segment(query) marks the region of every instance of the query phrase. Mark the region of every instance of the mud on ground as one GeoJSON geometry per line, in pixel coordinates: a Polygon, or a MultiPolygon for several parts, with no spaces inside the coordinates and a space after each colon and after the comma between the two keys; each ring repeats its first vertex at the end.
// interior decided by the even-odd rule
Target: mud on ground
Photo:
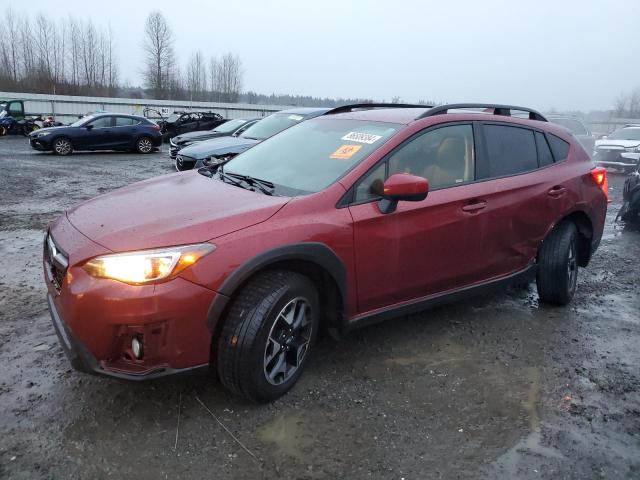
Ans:
{"type": "Polygon", "coordinates": [[[32,152],[23,137],[0,137],[0,256],[4,264],[0,274],[0,478],[23,479],[111,478],[164,479],[189,478],[419,479],[428,478],[640,478],[640,291],[639,284],[640,233],[614,228],[613,219],[620,203],[623,176],[611,176],[611,207],[602,244],[588,269],[581,269],[577,295],[570,307],[552,308],[540,305],[533,285],[400,318],[355,333],[340,342],[322,338],[304,376],[290,394],[270,405],[258,406],[232,398],[213,377],[202,376],[137,384],[85,375],[71,370],[49,321],[40,264],[45,224],[78,202],[129,183],[173,171],[165,151],[145,156],[119,153],[78,154],[65,158],[32,152]],[[251,456],[214,420],[213,413],[255,457],[251,456]]]}

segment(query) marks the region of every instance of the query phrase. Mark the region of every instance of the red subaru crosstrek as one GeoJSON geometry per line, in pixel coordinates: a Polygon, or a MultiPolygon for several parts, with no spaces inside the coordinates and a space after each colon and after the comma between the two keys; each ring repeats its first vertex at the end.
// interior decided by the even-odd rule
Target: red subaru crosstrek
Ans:
{"type": "Polygon", "coordinates": [[[224,385],[237,394],[259,401],[271,401],[286,392],[299,379],[321,326],[335,333],[535,277],[541,301],[566,305],[574,294],[579,266],[586,267],[602,236],[607,204],[606,171],[596,168],[575,137],[531,109],[496,105],[460,104],[435,107],[348,106],[286,130],[225,163],[151,179],[106,194],[72,209],[50,226],[45,239],[44,262],[52,320],[65,350],[78,370],[130,379],[148,379],[210,365],[215,366],[224,385]]]}

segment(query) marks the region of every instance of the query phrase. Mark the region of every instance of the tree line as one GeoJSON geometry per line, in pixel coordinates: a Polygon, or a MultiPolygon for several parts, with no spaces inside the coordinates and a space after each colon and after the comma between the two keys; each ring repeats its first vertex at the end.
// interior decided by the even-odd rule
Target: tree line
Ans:
{"type": "Polygon", "coordinates": [[[160,11],[151,12],[145,21],[144,37],[141,47],[144,54],[143,86],[133,87],[122,83],[112,28],[96,26],[90,19],[83,20],[70,16],[54,21],[41,14],[31,17],[18,15],[9,7],[0,21],[0,91],[16,91],[34,93],[202,101],[310,106],[334,106],[347,103],[370,102],[362,99],[334,99],[300,95],[262,94],[253,91],[243,92],[243,69],[240,57],[230,52],[218,56],[212,55],[208,57],[200,50],[193,52],[182,69],[177,60],[173,30],[160,11]]]}
{"type": "Polygon", "coordinates": [[[616,98],[614,106],[614,116],[621,118],[640,118],[640,86],[628,93],[622,93],[616,98]]]}

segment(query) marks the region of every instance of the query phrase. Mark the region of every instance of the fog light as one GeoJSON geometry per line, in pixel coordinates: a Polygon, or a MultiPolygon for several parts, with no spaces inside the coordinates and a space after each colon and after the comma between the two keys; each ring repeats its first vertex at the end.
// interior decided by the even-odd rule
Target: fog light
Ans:
{"type": "Polygon", "coordinates": [[[143,345],[141,341],[141,340],[136,337],[133,337],[131,345],[132,351],[136,359],[141,359],[144,353],[143,350],[143,345]]]}

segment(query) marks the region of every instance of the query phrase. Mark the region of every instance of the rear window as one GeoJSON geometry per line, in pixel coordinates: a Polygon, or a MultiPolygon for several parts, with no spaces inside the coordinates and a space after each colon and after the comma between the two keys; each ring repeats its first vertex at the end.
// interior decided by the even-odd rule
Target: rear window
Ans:
{"type": "Polygon", "coordinates": [[[489,169],[488,173],[490,177],[497,177],[517,174],[533,170],[538,168],[538,162],[534,132],[523,128],[500,125],[485,124],[484,128],[489,162],[489,169]]]}
{"type": "Polygon", "coordinates": [[[554,159],[550,148],[544,135],[540,132],[535,132],[535,136],[538,153],[538,158],[539,166],[542,167],[553,163],[554,159]]]}
{"type": "Polygon", "coordinates": [[[552,134],[547,134],[547,136],[555,161],[558,162],[563,160],[567,158],[570,146],[569,143],[556,136],[552,134]]]}

